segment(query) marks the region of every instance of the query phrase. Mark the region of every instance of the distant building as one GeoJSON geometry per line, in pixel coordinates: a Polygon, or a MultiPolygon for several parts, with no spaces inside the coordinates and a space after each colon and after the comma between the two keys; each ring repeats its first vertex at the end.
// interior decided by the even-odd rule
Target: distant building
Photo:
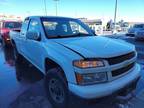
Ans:
{"type": "Polygon", "coordinates": [[[86,24],[93,30],[97,33],[95,34],[102,34],[103,32],[103,24],[101,19],[96,19],[90,20],[86,18],[77,18],[86,24]]]}
{"type": "Polygon", "coordinates": [[[12,15],[0,14],[0,21],[3,20],[18,20],[22,21],[22,18],[19,16],[12,15]]]}

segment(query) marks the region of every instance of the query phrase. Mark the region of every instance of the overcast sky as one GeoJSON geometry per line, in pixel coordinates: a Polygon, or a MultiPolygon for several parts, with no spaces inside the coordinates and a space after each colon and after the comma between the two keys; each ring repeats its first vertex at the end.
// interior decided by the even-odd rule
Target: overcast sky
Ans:
{"type": "MultiPolygon", "coordinates": [[[[59,16],[78,17],[85,17],[91,19],[101,19],[99,18],[106,20],[112,19],[114,18],[114,14],[115,0],[60,0],[58,4],[58,14],[59,16]]],[[[0,13],[7,14],[11,14],[20,16],[25,17],[29,15],[44,15],[44,0],[0,0],[0,13]]],[[[118,0],[118,16],[117,14],[118,20],[123,19],[127,21],[144,21],[144,0],[118,0]]],[[[47,4],[47,11],[48,15],[55,15],[55,4],[53,0],[46,0],[47,4]]]]}

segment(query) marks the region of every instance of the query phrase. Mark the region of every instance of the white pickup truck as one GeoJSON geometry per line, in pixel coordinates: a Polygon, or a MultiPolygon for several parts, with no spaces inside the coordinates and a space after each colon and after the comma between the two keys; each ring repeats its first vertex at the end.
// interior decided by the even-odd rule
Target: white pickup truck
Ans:
{"type": "Polygon", "coordinates": [[[90,28],[77,19],[61,17],[59,17],[31,16],[33,17],[27,17],[23,23],[20,33],[15,31],[10,31],[11,41],[15,50],[15,58],[20,59],[23,57],[33,64],[36,67],[45,75],[45,80],[44,80],[48,98],[53,105],[58,108],[67,108],[70,93],[74,94],[82,99],[87,100],[105,97],[106,96],[110,96],[115,93],[119,93],[120,91],[124,91],[130,89],[136,89],[132,85],[136,84],[140,76],[140,66],[136,62],[137,57],[137,53],[135,49],[135,46],[121,40],[111,39],[104,37],[95,35],[90,28]]]}

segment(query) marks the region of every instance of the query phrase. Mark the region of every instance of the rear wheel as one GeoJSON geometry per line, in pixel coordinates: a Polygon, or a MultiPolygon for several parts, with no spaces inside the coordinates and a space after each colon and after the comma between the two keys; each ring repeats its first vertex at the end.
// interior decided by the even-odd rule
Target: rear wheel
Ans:
{"type": "Polygon", "coordinates": [[[15,45],[14,44],[13,49],[14,57],[15,61],[22,62],[23,60],[23,58],[19,53],[15,45]]]}
{"type": "Polygon", "coordinates": [[[49,70],[45,78],[45,84],[47,96],[48,99],[54,107],[55,108],[68,108],[68,94],[69,96],[67,84],[65,79],[62,74],[61,75],[62,70],[58,68],[54,68],[54,69],[49,70]]]}
{"type": "Polygon", "coordinates": [[[5,47],[6,47],[6,44],[4,39],[2,39],[2,46],[5,47]]]}
{"type": "Polygon", "coordinates": [[[14,59],[17,60],[19,55],[17,49],[15,45],[13,48],[14,55],[14,59]]]}
{"type": "MultiPolygon", "coordinates": [[[[16,46],[14,46],[13,49],[14,56],[15,64],[18,64],[23,62],[23,58],[18,52],[16,46]]],[[[22,76],[20,72],[19,74],[17,71],[16,76],[17,81],[21,81],[22,80],[22,76]]]]}

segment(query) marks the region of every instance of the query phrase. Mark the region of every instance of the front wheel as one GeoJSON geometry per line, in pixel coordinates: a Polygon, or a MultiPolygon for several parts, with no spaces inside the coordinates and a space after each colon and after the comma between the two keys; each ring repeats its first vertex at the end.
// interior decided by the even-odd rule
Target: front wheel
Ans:
{"type": "Polygon", "coordinates": [[[54,68],[54,69],[49,70],[45,78],[45,84],[47,96],[48,99],[54,107],[55,108],[68,108],[68,89],[66,81],[62,74],[61,75],[62,70],[58,68],[54,68]]]}

